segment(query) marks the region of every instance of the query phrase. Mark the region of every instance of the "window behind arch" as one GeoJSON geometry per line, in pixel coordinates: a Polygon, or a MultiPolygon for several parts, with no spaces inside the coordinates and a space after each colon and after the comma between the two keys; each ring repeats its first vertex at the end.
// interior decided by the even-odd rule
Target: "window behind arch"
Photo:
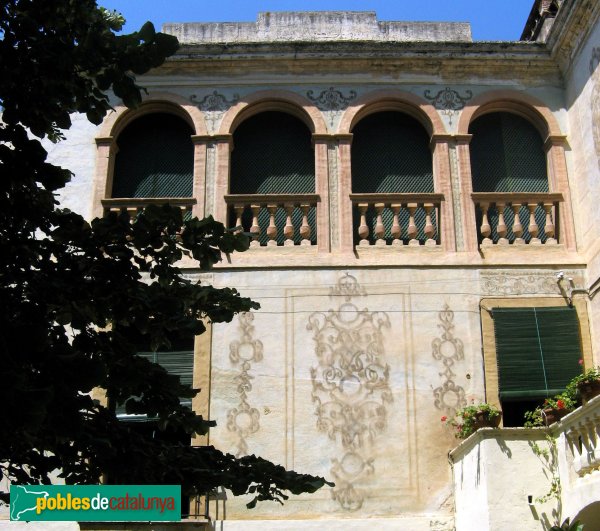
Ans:
{"type": "Polygon", "coordinates": [[[230,193],[235,194],[288,194],[315,193],[315,169],[311,133],[307,126],[294,116],[281,112],[270,111],[258,114],[247,119],[233,132],[234,146],[231,157],[231,176],[230,193]]]}
{"type": "Polygon", "coordinates": [[[354,193],[403,193],[434,192],[432,161],[432,156],[429,146],[429,136],[421,124],[413,118],[405,114],[397,112],[379,112],[365,117],[353,128],[353,139],[351,151],[352,189],[354,193]]]}
{"type": "MultiPolygon", "coordinates": [[[[413,194],[434,192],[433,169],[429,135],[420,122],[405,113],[391,111],[373,113],[365,117],[352,129],[353,137],[351,151],[352,193],[372,193],[387,194],[394,193],[413,194]]],[[[421,241],[425,240],[424,229],[426,218],[423,208],[418,208],[414,219],[418,229],[417,239],[421,241]]],[[[386,208],[381,215],[385,229],[384,237],[387,243],[391,243],[392,211],[386,208]]],[[[373,244],[376,215],[372,205],[366,213],[366,221],[370,231],[369,241],[373,244]]],[[[409,222],[409,211],[404,207],[400,212],[399,223],[404,228],[402,239],[406,244],[408,240],[405,230],[409,222]]],[[[360,216],[355,204],[353,218],[355,243],[357,243],[360,216]]],[[[437,227],[438,212],[434,211],[432,215],[433,224],[437,227]]],[[[439,239],[437,233],[433,239],[439,239]]]]}
{"type": "Polygon", "coordinates": [[[497,112],[484,115],[474,120],[468,131],[473,135],[470,145],[473,192],[548,192],[548,184],[546,160],[542,138],[536,128],[525,119],[515,114],[504,112],[497,112]]]}
{"type": "Polygon", "coordinates": [[[128,125],[119,136],[117,140],[118,151],[116,155],[112,191],[112,198],[125,198],[192,197],[194,148],[191,138],[193,130],[185,121],[178,117],[167,113],[155,113],[142,116],[128,125]]]}
{"type": "MultiPolygon", "coordinates": [[[[473,135],[470,144],[470,152],[473,192],[494,192],[547,193],[549,189],[546,158],[543,140],[538,130],[527,120],[515,114],[507,112],[494,112],[475,119],[469,127],[469,133],[473,135]]],[[[493,206],[488,209],[488,216],[491,228],[491,238],[496,243],[499,239],[496,229],[499,221],[499,213],[497,207],[493,206]]],[[[519,218],[523,228],[523,239],[529,243],[531,236],[528,231],[530,214],[526,206],[522,206],[519,212],[519,218]]],[[[539,230],[538,236],[542,242],[546,241],[544,229],[546,215],[543,208],[539,205],[534,213],[539,230]]],[[[515,238],[512,229],[515,219],[512,209],[506,206],[503,212],[508,231],[506,237],[511,243],[515,238]]],[[[483,214],[478,210],[476,224],[480,226],[483,214]]]]}
{"type": "MultiPolygon", "coordinates": [[[[267,111],[255,115],[247,119],[238,126],[233,135],[233,150],[231,155],[230,194],[315,194],[315,158],[310,129],[299,119],[287,113],[275,111],[267,111]]],[[[275,224],[277,228],[277,243],[281,246],[284,242],[284,230],[287,216],[283,205],[279,204],[275,217],[275,224]]],[[[258,239],[261,245],[265,245],[269,239],[266,232],[269,224],[269,213],[266,208],[261,208],[258,218],[261,233],[258,239]]],[[[294,243],[301,243],[300,228],[302,222],[302,210],[296,206],[292,215],[292,224],[294,228],[294,243]]],[[[316,209],[313,205],[308,212],[308,224],[311,228],[310,243],[316,244],[316,209]]],[[[246,208],[241,221],[247,231],[252,222],[251,208],[246,208]]],[[[232,226],[235,222],[235,213],[230,209],[229,219],[232,226]]]]}

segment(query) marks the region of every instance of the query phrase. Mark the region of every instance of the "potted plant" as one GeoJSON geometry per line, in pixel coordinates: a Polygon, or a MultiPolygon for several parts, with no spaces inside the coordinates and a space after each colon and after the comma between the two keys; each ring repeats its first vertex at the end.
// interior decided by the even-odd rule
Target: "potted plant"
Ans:
{"type": "Polygon", "coordinates": [[[460,439],[465,439],[480,428],[485,427],[498,427],[501,419],[501,411],[497,408],[486,403],[476,404],[464,407],[456,412],[456,415],[448,421],[447,417],[442,417],[442,422],[447,422],[456,429],[455,436],[460,439]]]}
{"type": "Polygon", "coordinates": [[[573,395],[579,394],[584,404],[596,396],[600,395],[600,367],[593,367],[575,377],[568,385],[566,390],[573,395]]]}
{"type": "Polygon", "coordinates": [[[568,391],[550,398],[546,398],[543,404],[532,411],[525,412],[525,427],[549,426],[559,420],[566,415],[574,410],[576,406],[576,401],[568,391]]]}

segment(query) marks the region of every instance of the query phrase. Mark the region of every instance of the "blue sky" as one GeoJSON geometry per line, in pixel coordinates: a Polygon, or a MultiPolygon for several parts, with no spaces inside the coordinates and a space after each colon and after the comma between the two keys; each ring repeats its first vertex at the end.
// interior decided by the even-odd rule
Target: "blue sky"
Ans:
{"type": "Polygon", "coordinates": [[[216,22],[255,21],[258,11],[354,10],[359,11],[376,11],[379,20],[418,21],[451,21],[471,23],[474,40],[518,40],[533,4],[533,0],[302,0],[284,0],[280,1],[264,0],[223,0],[219,1],[197,0],[104,0],[98,0],[98,4],[121,12],[127,20],[125,31],[135,31],[147,20],[152,21],[158,29],[164,22],[216,22]]]}

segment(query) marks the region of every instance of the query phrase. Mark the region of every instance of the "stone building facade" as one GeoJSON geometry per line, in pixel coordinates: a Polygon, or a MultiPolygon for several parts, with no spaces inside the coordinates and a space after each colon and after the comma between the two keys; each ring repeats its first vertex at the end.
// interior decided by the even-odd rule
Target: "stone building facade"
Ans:
{"type": "MultiPolygon", "coordinates": [[[[283,507],[268,503],[246,511],[245,502],[222,493],[211,504],[211,517],[223,520],[223,529],[322,529],[399,529],[443,531],[457,529],[542,529],[543,515],[552,520],[553,500],[531,507],[526,496],[541,496],[548,488],[534,456],[522,457],[523,488],[516,477],[496,482],[515,495],[508,503],[519,524],[502,524],[503,496],[482,490],[478,474],[482,467],[467,447],[449,467],[448,452],[458,444],[451,429],[439,420],[469,403],[487,401],[505,408],[505,419],[519,414],[498,371],[497,335],[514,333],[493,323],[495,308],[557,308],[575,311],[579,354],[586,368],[597,363],[600,326],[600,211],[595,203],[600,196],[600,8],[596,0],[535,2],[521,42],[472,42],[469,24],[384,22],[369,12],[259,13],[257,23],[166,24],[164,31],[176,35],[183,46],[173,58],[138,81],[150,91],[139,109],[131,112],[114,100],[115,111],[98,127],[76,118],[66,141],[51,148],[51,157],[77,174],[62,196],[62,204],[92,218],[112,209],[134,210],[150,201],[169,201],[198,216],[212,215],[230,226],[241,225],[256,236],[250,251],[230,256],[210,273],[200,273],[187,263],[189,278],[235,288],[261,303],[261,311],[238,316],[231,324],[214,326],[194,343],[193,380],[202,390],[192,405],[218,425],[193,445],[209,443],[238,455],[253,453],[299,471],[325,475],[337,486],[290,499],[283,507]],[[467,495],[479,500],[477,512],[464,501],[467,495]]],[[[594,502],[584,495],[563,508],[573,517],[594,502]]],[[[503,443],[521,460],[512,430],[503,443]]],[[[589,491],[598,493],[596,471],[585,476],[589,491]]],[[[480,435],[471,448],[485,450],[488,439],[480,435]]]]}

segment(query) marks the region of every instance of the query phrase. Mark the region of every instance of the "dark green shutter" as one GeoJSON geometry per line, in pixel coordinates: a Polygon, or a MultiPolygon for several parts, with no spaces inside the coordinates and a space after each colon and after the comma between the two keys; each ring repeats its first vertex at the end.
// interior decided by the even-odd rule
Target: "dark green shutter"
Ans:
{"type": "Polygon", "coordinates": [[[159,113],[140,117],[129,125],[119,136],[117,141],[119,150],[116,156],[112,193],[112,197],[142,198],[171,197],[192,197],[194,148],[191,138],[193,131],[181,118],[165,113],[159,113]]]}
{"type": "Polygon", "coordinates": [[[493,312],[499,380],[500,398],[504,400],[528,398],[542,398],[555,395],[563,391],[570,380],[581,372],[578,361],[582,357],[581,351],[578,319],[576,309],[567,307],[550,307],[546,308],[494,308],[493,312]]]}
{"type": "Polygon", "coordinates": [[[429,136],[421,124],[410,116],[397,112],[380,112],[365,117],[354,127],[351,152],[352,188],[353,193],[434,193],[432,162],[432,155],[429,145],[429,136]]]}
{"type": "Polygon", "coordinates": [[[264,112],[246,119],[234,132],[234,148],[231,155],[231,175],[230,194],[302,194],[315,192],[315,158],[311,133],[307,126],[296,117],[282,112],[264,112]]]}
{"type": "Polygon", "coordinates": [[[524,118],[511,113],[489,113],[478,118],[470,125],[469,132],[473,135],[470,145],[471,168],[474,192],[548,192],[547,164],[542,138],[536,128],[524,118]]]}

